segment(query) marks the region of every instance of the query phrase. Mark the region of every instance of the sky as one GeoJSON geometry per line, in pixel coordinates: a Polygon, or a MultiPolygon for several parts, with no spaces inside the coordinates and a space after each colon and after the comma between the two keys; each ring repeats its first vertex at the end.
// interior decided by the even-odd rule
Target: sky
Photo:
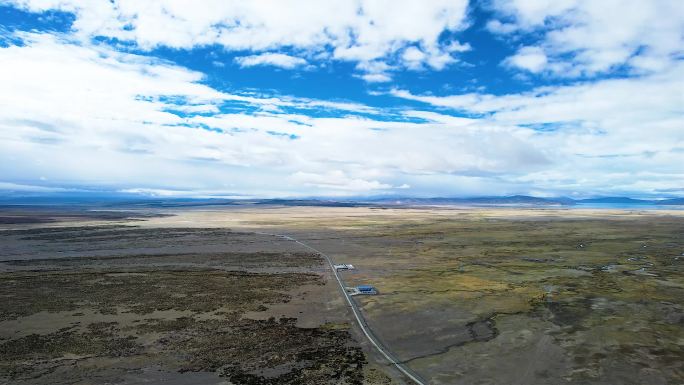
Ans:
{"type": "Polygon", "coordinates": [[[380,196],[455,197],[514,195],[585,197],[603,196],[684,197],[684,2],[673,0],[420,0],[246,0],[0,0],[0,194],[67,193],[119,193],[161,197],[357,197],[380,196]]]}

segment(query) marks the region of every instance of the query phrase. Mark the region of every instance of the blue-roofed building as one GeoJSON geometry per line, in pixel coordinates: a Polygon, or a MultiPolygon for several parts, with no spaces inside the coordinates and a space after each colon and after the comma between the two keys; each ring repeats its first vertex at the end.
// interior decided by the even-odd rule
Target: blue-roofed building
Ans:
{"type": "Polygon", "coordinates": [[[357,286],[357,291],[358,289],[359,294],[374,295],[378,293],[375,287],[370,285],[359,285],[361,286],[357,286]]]}

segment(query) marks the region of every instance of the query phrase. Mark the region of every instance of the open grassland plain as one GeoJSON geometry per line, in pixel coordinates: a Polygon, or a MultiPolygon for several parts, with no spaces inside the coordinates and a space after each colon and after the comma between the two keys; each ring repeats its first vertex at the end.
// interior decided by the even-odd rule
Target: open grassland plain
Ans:
{"type": "Polygon", "coordinates": [[[684,380],[684,214],[680,211],[649,211],[492,208],[472,209],[436,208],[419,209],[264,207],[223,210],[190,210],[171,217],[152,218],[142,226],[171,227],[200,223],[204,226],[237,228],[288,234],[332,256],[336,263],[353,263],[358,270],[342,273],[348,285],[367,283],[379,288],[379,296],[355,297],[374,332],[395,355],[432,384],[683,384],[684,380]]]}
{"type": "Polygon", "coordinates": [[[682,384],[684,375],[684,211],[581,210],[500,208],[407,208],[246,206],[155,210],[141,215],[106,213],[52,216],[44,213],[36,222],[19,210],[6,215],[0,231],[0,384],[132,383],[209,384],[408,384],[370,347],[357,328],[323,259],[292,241],[255,232],[289,235],[329,255],[337,263],[353,263],[358,269],[341,273],[347,285],[373,284],[380,295],[354,297],[375,335],[395,356],[431,384],[682,384]]]}
{"type": "Polygon", "coordinates": [[[223,228],[139,226],[141,221],[157,215],[58,214],[38,210],[27,213],[16,209],[5,215],[0,230],[0,384],[393,384],[381,366],[368,361],[361,338],[354,335],[347,308],[323,259],[298,245],[274,237],[223,228]]]}

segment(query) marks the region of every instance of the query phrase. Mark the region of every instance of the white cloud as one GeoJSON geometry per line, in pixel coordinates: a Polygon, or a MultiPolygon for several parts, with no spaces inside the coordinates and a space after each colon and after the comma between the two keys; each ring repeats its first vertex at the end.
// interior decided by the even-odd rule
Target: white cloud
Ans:
{"type": "Polygon", "coordinates": [[[367,74],[364,74],[359,76],[360,78],[369,83],[378,83],[389,82],[393,79],[388,74],[382,73],[371,73],[367,74]]]}
{"type": "Polygon", "coordinates": [[[470,44],[466,43],[461,43],[457,41],[453,41],[446,45],[445,50],[448,52],[466,52],[472,50],[472,48],[470,44]]]}
{"type": "Polygon", "coordinates": [[[392,122],[392,111],[383,111],[379,120],[353,115],[381,113],[372,108],[357,104],[286,97],[227,94],[201,84],[202,74],[145,56],[120,53],[104,46],[77,44],[65,38],[46,34],[25,33],[21,35],[24,44],[0,48],[0,60],[6,70],[0,73],[0,105],[4,106],[0,115],[0,172],[4,183],[30,184],[49,174],[50,180],[35,184],[52,186],[69,185],[103,186],[123,190],[172,194],[176,191],[213,191],[217,193],[254,195],[347,194],[363,191],[381,191],[408,184],[401,175],[504,173],[513,170],[534,170],[545,161],[538,150],[526,143],[519,131],[479,126],[477,121],[457,121],[441,115],[422,115],[430,120],[424,123],[407,123],[399,116],[392,122]],[[315,117],[285,112],[286,107],[330,109],[335,117],[315,117]],[[225,102],[248,106],[245,112],[221,113],[218,107],[225,102]],[[253,113],[252,106],[269,107],[253,113]]]}
{"type": "Polygon", "coordinates": [[[5,182],[0,182],[0,191],[25,192],[45,193],[64,192],[69,192],[70,190],[64,188],[52,187],[48,187],[36,185],[25,184],[21,184],[5,182]]]}
{"type": "MultiPolygon", "coordinates": [[[[242,1],[238,0],[206,0],[199,7],[195,2],[166,0],[153,1],[121,0],[15,0],[11,3],[34,12],[56,9],[76,14],[76,19],[73,26],[77,35],[85,39],[96,36],[102,36],[135,43],[143,49],[165,46],[175,48],[188,48],[216,44],[235,51],[269,52],[283,48],[293,48],[311,55],[331,59],[357,62],[392,61],[393,55],[409,45],[419,44],[426,55],[423,61],[434,68],[441,68],[449,62],[446,58],[452,52],[460,52],[453,46],[440,46],[439,37],[445,30],[456,31],[466,26],[467,0],[428,0],[419,2],[411,0],[338,0],[319,2],[304,0],[275,1],[271,0],[242,1]]],[[[296,65],[299,63],[272,57],[268,64],[296,65]]]]}
{"type": "MultiPolygon", "coordinates": [[[[630,79],[617,79],[559,87],[538,88],[523,94],[499,96],[475,93],[443,97],[412,94],[408,91],[394,90],[395,96],[431,104],[427,109],[380,109],[354,103],[257,94],[234,94],[221,92],[202,83],[203,74],[146,56],[122,53],[105,46],[75,42],[63,36],[22,33],[23,44],[0,48],[0,85],[0,188],[35,185],[50,188],[84,185],[151,194],[183,195],[193,191],[209,195],[239,196],[351,195],[390,192],[410,186],[410,194],[465,195],[537,191],[552,195],[578,191],[635,191],[648,194],[684,186],[684,145],[681,94],[684,67],[672,67],[662,73],[630,79]],[[444,113],[444,107],[460,110],[467,118],[444,113]],[[319,114],[292,113],[314,108],[319,114]],[[221,108],[229,103],[231,114],[221,108]]],[[[373,63],[378,74],[389,68],[373,63]]]]}
{"type": "Polygon", "coordinates": [[[508,34],[520,30],[518,26],[512,23],[504,23],[496,19],[488,21],[486,25],[486,29],[493,33],[504,34],[508,34]]]}
{"type": "Polygon", "coordinates": [[[425,60],[426,54],[418,48],[411,46],[406,49],[402,54],[402,58],[409,68],[414,69],[418,69],[422,68],[422,64],[425,60]]]}
{"type": "MultiPolygon", "coordinates": [[[[488,23],[488,29],[493,32],[505,34],[539,32],[544,37],[538,44],[548,58],[548,69],[560,76],[577,76],[602,74],[624,65],[637,73],[658,71],[673,65],[684,51],[684,7],[681,2],[669,0],[652,0],[648,1],[632,0],[571,0],[549,1],[523,0],[494,0],[493,6],[505,21],[493,20],[488,23]]],[[[541,67],[541,56],[539,56],[533,68],[541,67]]],[[[531,70],[522,63],[521,68],[531,70]]]]}
{"type": "Polygon", "coordinates": [[[330,191],[338,191],[367,192],[375,190],[391,189],[391,185],[382,183],[376,180],[366,180],[358,178],[350,178],[343,170],[332,170],[321,174],[298,172],[292,174],[291,178],[295,183],[304,185],[306,188],[314,187],[330,191]]]}
{"type": "Polygon", "coordinates": [[[489,95],[472,94],[467,94],[444,96],[418,95],[413,95],[410,91],[398,89],[392,89],[389,94],[400,98],[417,101],[440,107],[447,107],[457,109],[462,109],[477,108],[476,104],[479,104],[484,99],[493,98],[489,95]]]}
{"type": "Polygon", "coordinates": [[[545,69],[547,62],[547,57],[542,49],[538,47],[522,47],[515,55],[510,57],[506,60],[506,64],[512,66],[527,70],[533,73],[538,73],[545,69]]]}
{"type": "Polygon", "coordinates": [[[356,69],[361,70],[363,74],[359,75],[354,75],[360,78],[369,83],[375,83],[390,82],[392,79],[391,72],[397,68],[392,66],[391,66],[385,62],[376,60],[375,61],[361,62],[356,65],[356,69]]]}
{"type": "Polygon", "coordinates": [[[235,60],[241,67],[262,66],[273,66],[287,69],[291,69],[304,66],[308,64],[306,60],[301,58],[279,53],[263,53],[258,55],[244,56],[235,58],[235,60]]]}
{"type": "MultiPolygon", "coordinates": [[[[661,73],[638,78],[614,79],[556,87],[542,87],[526,93],[499,96],[475,93],[449,96],[416,95],[404,90],[392,90],[391,95],[478,116],[479,124],[504,127],[518,127],[525,143],[541,149],[553,166],[540,171],[526,173],[517,180],[537,186],[555,186],[556,190],[594,191],[600,193],[637,191],[650,192],[684,185],[684,114],[684,63],[661,73]]],[[[439,115],[412,112],[411,115],[436,120],[440,119],[439,115]]],[[[449,119],[441,119],[448,125],[449,119]]],[[[459,125],[457,120],[449,124],[459,125]]]]}

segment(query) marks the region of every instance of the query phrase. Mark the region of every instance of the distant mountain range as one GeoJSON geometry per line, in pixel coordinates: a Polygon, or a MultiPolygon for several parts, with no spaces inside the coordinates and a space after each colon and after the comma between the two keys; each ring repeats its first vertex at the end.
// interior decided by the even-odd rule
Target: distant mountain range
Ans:
{"type": "Polygon", "coordinates": [[[567,198],[544,198],[521,195],[516,195],[512,196],[492,197],[456,198],[380,198],[371,200],[368,202],[396,205],[545,205],[570,205],[574,204],[574,200],[567,198]]]}
{"type": "Polygon", "coordinates": [[[586,199],[574,199],[565,197],[551,198],[545,198],[521,195],[513,195],[515,196],[493,197],[457,198],[396,198],[375,200],[375,202],[382,202],[390,204],[423,205],[529,205],[552,206],[568,206],[586,204],[611,204],[634,205],[684,205],[684,198],[656,199],[648,200],[623,197],[606,197],[586,199]]]}
{"type": "Polygon", "coordinates": [[[676,198],[656,200],[650,200],[636,199],[624,197],[606,197],[602,198],[593,198],[589,199],[577,200],[574,202],[581,203],[616,204],[632,204],[655,205],[684,205],[684,198],[676,198]]]}
{"type": "Polygon", "coordinates": [[[48,195],[30,196],[0,196],[0,205],[38,205],[43,206],[66,205],[104,206],[171,207],[237,205],[275,205],[298,206],[328,206],[335,207],[384,206],[566,206],[589,205],[639,205],[643,206],[666,205],[684,205],[684,198],[654,199],[637,199],[626,197],[605,197],[585,199],[573,199],[565,197],[545,198],[522,195],[462,198],[435,197],[431,198],[399,197],[363,197],[339,199],[329,198],[289,199],[253,199],[167,198],[136,196],[117,196],[79,194],[72,196],[52,196],[48,195]]]}

